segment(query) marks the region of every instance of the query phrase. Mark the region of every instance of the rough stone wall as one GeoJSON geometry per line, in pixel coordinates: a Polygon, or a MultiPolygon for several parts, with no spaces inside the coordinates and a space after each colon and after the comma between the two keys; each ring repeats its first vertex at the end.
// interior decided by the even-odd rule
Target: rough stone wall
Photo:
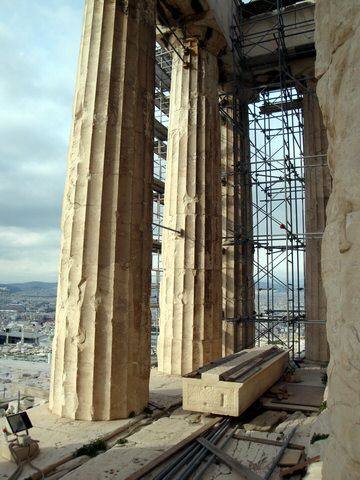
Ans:
{"type": "Polygon", "coordinates": [[[147,405],[150,367],[150,287],[151,259],[153,111],[155,36],[155,0],[86,0],[85,12],[68,161],[68,167],[63,206],[61,253],[50,396],[50,409],[58,415],[85,420],[124,418],[132,412],[139,412],[147,405]]]}
{"type": "Polygon", "coordinates": [[[360,286],[360,137],[359,133],[360,115],[360,97],[359,93],[360,61],[359,51],[360,39],[360,2],[356,0],[318,0],[316,4],[316,47],[317,51],[316,74],[319,80],[317,91],[329,140],[328,160],[333,181],[333,189],[327,206],[327,224],[322,248],[323,258],[322,269],[324,285],[327,298],[327,332],[330,350],[328,407],[331,419],[331,436],[323,467],[323,480],[353,480],[360,479],[360,286]]]}

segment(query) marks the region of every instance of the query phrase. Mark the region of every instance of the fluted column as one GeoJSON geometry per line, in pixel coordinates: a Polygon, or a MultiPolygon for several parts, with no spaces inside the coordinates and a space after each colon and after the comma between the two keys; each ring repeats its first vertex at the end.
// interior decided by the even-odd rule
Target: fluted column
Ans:
{"type": "Polygon", "coordinates": [[[139,412],[147,405],[150,362],[150,284],[151,262],[153,105],[154,85],[155,5],[154,0],[86,0],[83,29],[63,208],[61,254],[50,395],[50,410],[56,414],[74,419],[95,420],[128,417],[131,412],[139,412]]]}
{"type": "Polygon", "coordinates": [[[222,200],[222,218],[223,238],[222,261],[223,311],[223,355],[229,355],[254,345],[255,327],[253,318],[254,306],[253,258],[254,252],[252,237],[252,204],[250,166],[250,154],[248,116],[248,105],[236,96],[235,103],[231,106],[222,105],[227,114],[222,118],[221,129],[222,200]],[[236,119],[235,124],[232,117],[236,119]],[[236,110],[234,115],[234,106],[236,110]]]}
{"type": "Polygon", "coordinates": [[[240,217],[234,223],[239,226],[235,230],[235,234],[238,239],[238,258],[237,262],[239,271],[239,282],[240,292],[237,310],[239,313],[239,327],[236,350],[253,347],[255,339],[254,307],[255,297],[255,293],[253,273],[254,257],[253,226],[252,189],[250,154],[250,138],[249,127],[248,98],[249,92],[241,90],[236,100],[237,106],[237,144],[239,164],[237,166],[239,172],[235,190],[235,214],[240,217]]]}
{"type": "MultiPolygon", "coordinates": [[[[223,357],[234,352],[236,332],[237,328],[235,314],[235,298],[237,294],[235,280],[235,255],[234,228],[234,150],[233,145],[234,139],[232,122],[227,116],[221,116],[221,160],[222,182],[222,235],[223,239],[222,258],[222,298],[223,320],[223,328],[222,351],[223,357]]],[[[225,106],[227,114],[232,117],[232,109],[225,106]]]]}
{"type": "Polygon", "coordinates": [[[253,345],[254,339],[254,324],[251,320],[254,308],[254,291],[252,274],[253,248],[251,240],[252,220],[249,154],[248,130],[246,108],[244,103],[241,118],[242,122],[241,129],[235,136],[238,146],[238,164],[235,166],[234,141],[234,130],[240,126],[234,126],[232,105],[222,105],[226,113],[221,120],[221,155],[222,177],[222,230],[223,242],[222,257],[223,319],[223,355],[228,355],[253,345]],[[244,148],[241,148],[241,141],[244,148]]]}
{"type": "Polygon", "coordinates": [[[183,51],[179,44],[178,48],[186,63],[177,56],[173,56],[172,75],[165,198],[164,225],[183,233],[165,231],[163,237],[163,277],[160,294],[160,333],[158,343],[158,359],[159,371],[174,374],[184,374],[216,358],[221,356],[221,178],[220,155],[220,123],[218,101],[218,67],[216,55],[201,44],[199,38],[183,39],[187,50],[183,51]]]}
{"type": "MultiPolygon", "coordinates": [[[[326,321],[326,299],[321,274],[321,256],[322,232],[324,232],[326,221],[326,206],[331,192],[331,179],[326,160],[326,155],[328,144],[326,133],[316,93],[316,85],[315,81],[308,81],[308,90],[304,92],[304,142],[305,164],[305,216],[307,237],[306,246],[305,308],[306,312],[306,319],[310,321],[326,321]]],[[[307,324],[305,328],[305,343],[306,359],[322,363],[329,361],[329,352],[325,325],[307,324]]]]}

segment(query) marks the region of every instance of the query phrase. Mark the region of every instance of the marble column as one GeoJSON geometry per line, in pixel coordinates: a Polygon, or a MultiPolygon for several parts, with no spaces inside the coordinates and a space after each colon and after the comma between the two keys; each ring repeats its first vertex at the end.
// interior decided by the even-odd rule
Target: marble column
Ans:
{"type": "Polygon", "coordinates": [[[184,58],[183,62],[177,55],[173,55],[168,142],[167,169],[165,192],[164,225],[180,232],[164,231],[162,248],[163,256],[163,276],[160,293],[160,333],[158,341],[158,361],[159,371],[171,374],[185,374],[216,358],[221,356],[222,323],[221,300],[221,176],[220,153],[220,119],[218,101],[218,66],[216,52],[200,38],[184,38],[185,52],[179,44],[177,49],[184,58]]]}
{"type": "Polygon", "coordinates": [[[238,261],[240,290],[238,305],[237,309],[240,319],[237,346],[237,350],[254,347],[255,338],[255,325],[254,321],[255,305],[255,290],[253,274],[254,258],[253,225],[252,190],[250,156],[250,140],[248,106],[248,98],[249,92],[241,91],[237,100],[238,119],[237,120],[237,144],[239,163],[238,167],[239,173],[235,195],[239,207],[234,209],[239,211],[239,218],[235,221],[239,228],[234,232],[239,239],[239,257],[238,261]]]}
{"type": "Polygon", "coordinates": [[[235,280],[235,253],[234,230],[234,152],[233,144],[234,140],[232,117],[232,108],[224,106],[224,108],[229,118],[225,116],[221,116],[221,160],[222,182],[222,235],[223,239],[222,258],[222,293],[223,327],[222,352],[223,356],[225,356],[235,352],[235,339],[237,335],[237,325],[235,315],[235,298],[237,294],[235,280]]]}
{"type": "Polygon", "coordinates": [[[139,413],[147,405],[150,364],[150,300],[152,196],[152,166],[155,26],[155,2],[151,0],[86,0],[83,28],[63,208],[60,266],[50,394],[50,409],[53,413],[74,419],[91,420],[104,420],[128,417],[132,412],[139,413]]]}
{"type": "MultiPolygon", "coordinates": [[[[233,110],[231,106],[224,106],[227,115],[222,116],[221,123],[221,154],[222,176],[222,232],[223,239],[222,260],[223,316],[223,345],[222,352],[224,356],[231,354],[245,348],[253,346],[254,336],[254,323],[250,321],[254,308],[254,291],[252,274],[253,248],[251,241],[243,241],[244,237],[250,237],[252,229],[252,220],[249,155],[249,146],[244,135],[235,134],[239,146],[238,151],[239,159],[247,167],[236,170],[234,150],[234,137],[233,110]],[[241,138],[244,143],[244,148],[240,148],[241,138]],[[243,215],[246,210],[246,219],[243,215]]],[[[247,125],[242,125],[242,133],[248,132],[247,125]]],[[[246,114],[243,120],[248,119],[246,114]]]]}
{"type": "MultiPolygon", "coordinates": [[[[308,90],[304,92],[303,106],[304,120],[305,185],[305,219],[307,236],[306,243],[305,306],[307,321],[326,321],[326,299],[321,276],[321,253],[322,235],[324,231],[326,222],[326,207],[331,189],[331,178],[326,158],[328,144],[327,137],[316,93],[316,81],[308,81],[308,90]]],[[[305,350],[307,359],[315,362],[326,363],[329,359],[329,352],[326,334],[326,325],[307,324],[305,328],[305,350]]]]}

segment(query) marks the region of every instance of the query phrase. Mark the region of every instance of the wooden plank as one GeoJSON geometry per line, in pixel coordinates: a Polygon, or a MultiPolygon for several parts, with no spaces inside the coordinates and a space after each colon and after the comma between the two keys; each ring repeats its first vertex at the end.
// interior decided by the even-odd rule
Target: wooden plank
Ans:
{"type": "Polygon", "coordinates": [[[216,417],[210,421],[210,422],[203,426],[181,441],[169,449],[164,452],[159,456],[149,462],[140,469],[129,476],[124,480],[138,480],[142,478],[171,457],[184,447],[194,440],[195,440],[206,432],[211,428],[221,421],[221,417],[216,417]]]}
{"type": "Polygon", "coordinates": [[[268,114],[275,113],[283,111],[287,111],[295,109],[302,108],[303,104],[303,99],[296,99],[291,101],[289,100],[282,103],[278,102],[270,103],[265,104],[259,108],[259,113],[262,114],[268,114]]]}
{"type": "Polygon", "coordinates": [[[182,375],[185,378],[200,378],[201,374],[217,366],[221,365],[241,356],[242,356],[248,353],[247,351],[241,351],[243,352],[238,352],[219,359],[210,362],[204,366],[187,374],[182,375]]]}
{"type": "Polygon", "coordinates": [[[292,404],[282,403],[271,398],[267,397],[262,397],[260,400],[261,404],[266,408],[274,410],[281,410],[293,412],[295,411],[310,412],[318,412],[319,408],[305,405],[292,404]]]}
{"type": "Polygon", "coordinates": [[[149,405],[154,407],[159,410],[163,410],[167,407],[158,403],[150,399],[148,403],[149,405]]]}
{"type": "MultiPolygon", "coordinates": [[[[289,383],[287,383],[281,386],[281,391],[287,392],[287,398],[283,398],[280,400],[277,399],[273,400],[277,403],[303,405],[315,407],[319,407],[323,400],[324,387],[320,386],[305,385],[289,383]]],[[[270,389],[270,393],[278,393],[275,391],[280,389],[277,387],[274,392],[270,389]]]]}
{"type": "MultiPolygon", "coordinates": [[[[27,480],[40,480],[44,478],[44,476],[50,476],[49,474],[59,467],[74,459],[77,451],[73,451],[73,452],[54,463],[46,466],[29,476],[27,480]]],[[[123,425],[108,433],[97,438],[106,442],[110,440],[124,432],[129,431],[148,416],[145,414],[140,414],[127,424],[123,425]]],[[[155,420],[164,416],[164,413],[169,411],[174,408],[181,405],[181,402],[176,402],[164,410],[157,412],[152,415],[152,420],[155,420]]]]}
{"type": "Polygon", "coordinates": [[[226,380],[228,375],[232,372],[239,370],[239,369],[264,355],[264,353],[270,349],[263,350],[265,349],[255,348],[254,349],[245,351],[241,359],[237,358],[236,357],[213,368],[206,371],[201,374],[201,378],[204,380],[226,380]]]}
{"type": "Polygon", "coordinates": [[[293,466],[299,463],[301,459],[302,452],[297,450],[286,449],[278,464],[281,466],[288,467],[293,466]]]}
{"type": "Polygon", "coordinates": [[[167,141],[168,133],[168,128],[163,125],[156,119],[155,118],[154,125],[154,136],[158,139],[162,141],[167,141]]]}
{"type": "Polygon", "coordinates": [[[242,464],[222,450],[212,444],[204,438],[198,438],[197,441],[203,446],[217,457],[224,463],[231,468],[231,469],[239,474],[241,479],[246,480],[262,480],[260,476],[242,464]]]}
{"type": "MultiPolygon", "coordinates": [[[[294,473],[290,475],[291,480],[301,480],[303,477],[303,473],[301,470],[300,472],[294,473]]],[[[305,452],[302,452],[301,458],[299,462],[298,463],[302,462],[306,460],[305,452]]],[[[280,475],[281,470],[281,468],[279,473],[280,475]]]]}
{"type": "Polygon", "coordinates": [[[245,373],[250,369],[254,367],[259,361],[262,362],[265,355],[259,354],[250,358],[240,363],[236,366],[220,375],[219,379],[223,381],[233,381],[237,379],[241,375],[245,373]]]}
{"type": "Polygon", "coordinates": [[[240,372],[240,371],[244,370],[245,367],[251,364],[257,360],[261,360],[274,351],[274,347],[270,347],[270,349],[251,352],[246,352],[248,355],[240,362],[239,362],[231,368],[229,368],[225,371],[219,375],[219,379],[225,381],[232,381],[231,379],[234,375],[236,379],[240,372]]]}
{"type": "MultiPolygon", "coordinates": [[[[281,447],[284,443],[282,441],[278,441],[265,438],[246,436],[248,435],[235,434],[234,437],[235,439],[239,440],[252,442],[262,444],[281,447]]],[[[290,443],[289,443],[288,447],[289,449],[298,450],[304,450],[306,446],[298,444],[290,443]]]]}
{"type": "Polygon", "coordinates": [[[319,462],[320,460],[320,456],[316,456],[301,462],[296,465],[295,466],[283,469],[280,472],[280,477],[282,478],[304,470],[307,466],[313,463],[319,462]]]}
{"type": "MultiPolygon", "coordinates": [[[[255,373],[261,369],[257,367],[264,365],[268,361],[284,352],[280,350],[278,351],[272,351],[262,356],[252,363],[239,371],[234,373],[226,378],[227,381],[232,381],[243,382],[248,376],[251,372],[255,373]]],[[[223,374],[221,380],[225,380],[224,376],[223,374]]]]}
{"type": "MultiPolygon", "coordinates": [[[[56,462],[41,468],[40,470],[27,477],[27,480],[41,480],[52,472],[59,467],[74,459],[76,455],[76,450],[68,455],[62,458],[56,462]]],[[[128,430],[136,425],[146,418],[146,414],[141,414],[137,417],[134,420],[125,425],[114,430],[100,437],[98,437],[102,440],[107,441],[123,432],[128,430]]],[[[161,417],[159,416],[154,415],[155,418],[161,417]]]]}

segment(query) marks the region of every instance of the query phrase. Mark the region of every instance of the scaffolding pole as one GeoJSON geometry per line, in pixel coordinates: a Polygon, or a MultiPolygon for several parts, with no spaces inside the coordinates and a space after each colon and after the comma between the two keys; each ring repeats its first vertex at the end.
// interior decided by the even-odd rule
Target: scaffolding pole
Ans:
{"type": "MultiPolygon", "coordinates": [[[[234,189],[241,188],[238,222],[234,227],[234,238],[225,238],[225,242],[249,246],[239,250],[244,271],[252,272],[252,285],[244,278],[239,279],[240,314],[233,319],[227,319],[240,325],[246,322],[253,326],[254,335],[245,347],[254,341],[259,345],[264,343],[279,344],[291,350],[293,357],[299,357],[304,347],[304,324],[306,320],[304,305],[304,286],[306,238],[312,235],[321,236],[323,232],[305,233],[304,202],[305,184],[304,180],[303,115],[303,93],[306,88],[305,82],[296,78],[292,75],[287,47],[287,39],[296,35],[305,35],[313,32],[313,21],[301,20],[295,15],[294,24],[284,23],[285,8],[289,3],[284,0],[273,0],[266,15],[271,15],[271,22],[266,22],[267,27],[260,30],[256,23],[263,20],[263,15],[256,15],[257,1],[246,5],[239,0],[234,0],[234,19],[232,33],[232,44],[235,79],[233,93],[234,150],[234,172],[225,172],[226,181],[233,179],[234,189]],[[269,55],[273,64],[272,77],[263,85],[251,85],[251,79],[255,62],[251,55],[255,50],[263,55],[269,55]],[[243,315],[253,307],[252,298],[243,290],[255,288],[255,307],[252,315],[243,315]]],[[[305,8],[301,4],[292,8],[305,8]]]]}

